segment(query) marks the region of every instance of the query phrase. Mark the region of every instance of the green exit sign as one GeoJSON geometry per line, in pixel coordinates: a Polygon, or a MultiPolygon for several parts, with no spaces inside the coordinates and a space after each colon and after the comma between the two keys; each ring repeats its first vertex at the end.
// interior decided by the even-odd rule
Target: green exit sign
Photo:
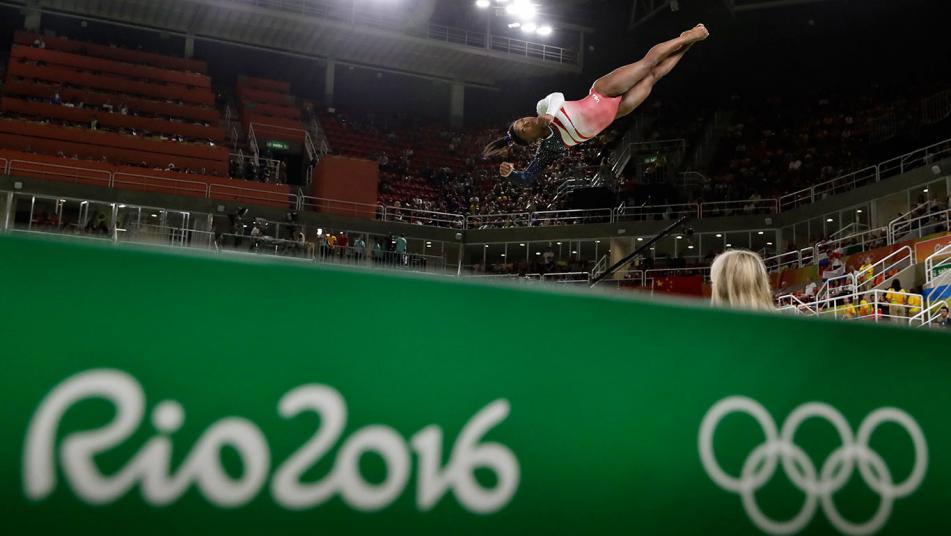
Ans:
{"type": "Polygon", "coordinates": [[[290,145],[288,142],[273,140],[269,140],[266,142],[266,146],[268,149],[280,151],[290,151],[290,145]]]}

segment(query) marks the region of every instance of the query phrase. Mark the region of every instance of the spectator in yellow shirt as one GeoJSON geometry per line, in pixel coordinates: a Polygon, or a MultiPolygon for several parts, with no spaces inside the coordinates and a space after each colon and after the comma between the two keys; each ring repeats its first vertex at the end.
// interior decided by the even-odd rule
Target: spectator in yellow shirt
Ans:
{"type": "Polygon", "coordinates": [[[873,318],[874,307],[864,298],[860,299],[859,312],[862,318],[873,318]]]}
{"type": "Polygon", "coordinates": [[[907,305],[908,307],[907,312],[909,317],[913,317],[917,315],[921,312],[922,298],[920,292],[922,291],[915,289],[911,295],[907,297],[907,305]]]}
{"type": "Polygon", "coordinates": [[[844,318],[850,320],[857,318],[857,310],[855,306],[852,302],[850,297],[846,296],[844,299],[844,303],[841,308],[841,312],[844,318]]]}
{"type": "Polygon", "coordinates": [[[898,279],[894,279],[889,290],[886,294],[885,298],[889,304],[889,317],[896,318],[902,318],[906,316],[905,297],[906,292],[902,287],[900,282],[898,279]]]}

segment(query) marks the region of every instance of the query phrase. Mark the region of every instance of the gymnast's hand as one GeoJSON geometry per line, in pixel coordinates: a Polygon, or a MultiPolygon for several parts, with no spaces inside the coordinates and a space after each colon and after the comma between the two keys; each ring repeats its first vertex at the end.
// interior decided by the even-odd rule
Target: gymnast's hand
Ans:
{"type": "Polygon", "coordinates": [[[503,162],[500,166],[500,175],[503,177],[508,177],[514,170],[514,164],[507,162],[503,162]]]}
{"type": "Polygon", "coordinates": [[[547,127],[550,126],[554,119],[554,116],[549,114],[545,114],[538,117],[538,124],[543,127],[547,127]]]}

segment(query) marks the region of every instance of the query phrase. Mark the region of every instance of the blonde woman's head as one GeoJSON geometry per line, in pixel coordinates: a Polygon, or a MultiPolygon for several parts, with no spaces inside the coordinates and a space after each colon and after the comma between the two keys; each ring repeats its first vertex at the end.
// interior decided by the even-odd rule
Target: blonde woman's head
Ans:
{"type": "Polygon", "coordinates": [[[712,301],[714,305],[753,310],[773,310],[774,306],[767,273],[764,263],[760,256],[754,252],[743,250],[730,250],[718,256],[714,261],[711,268],[712,290],[712,301]]]}

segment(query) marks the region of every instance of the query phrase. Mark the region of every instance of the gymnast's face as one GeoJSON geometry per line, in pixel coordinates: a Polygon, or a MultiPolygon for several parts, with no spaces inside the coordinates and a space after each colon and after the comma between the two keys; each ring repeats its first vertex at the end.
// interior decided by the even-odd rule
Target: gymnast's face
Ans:
{"type": "Polygon", "coordinates": [[[526,143],[531,143],[544,137],[547,133],[548,127],[540,122],[538,117],[523,117],[513,122],[512,128],[514,132],[520,139],[526,143]]]}

